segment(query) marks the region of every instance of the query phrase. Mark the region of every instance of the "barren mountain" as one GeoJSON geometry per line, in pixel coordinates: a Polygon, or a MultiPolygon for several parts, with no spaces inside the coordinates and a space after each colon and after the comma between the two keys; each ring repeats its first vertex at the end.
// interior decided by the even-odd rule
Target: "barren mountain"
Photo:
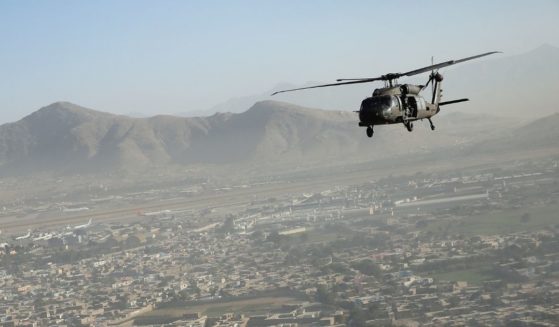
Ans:
{"type": "Polygon", "coordinates": [[[554,114],[541,118],[510,131],[502,137],[486,141],[476,147],[477,151],[493,152],[498,151],[513,151],[519,149],[556,148],[555,149],[559,148],[558,139],[559,141],[559,113],[554,114]]]}
{"type": "MultiPolygon", "coordinates": [[[[416,153],[427,153],[459,145],[464,147],[492,137],[501,137],[503,128],[518,125],[517,121],[484,116],[445,112],[434,118],[438,129],[434,132],[428,128],[428,123],[417,122],[415,131],[411,135],[401,126],[376,126],[374,139],[365,137],[364,129],[357,127],[357,115],[352,112],[311,109],[280,102],[264,101],[255,104],[245,112],[239,114],[227,113],[204,117],[188,118],[168,116],[157,116],[149,118],[133,118],[100,112],[63,102],[55,103],[41,109],[17,122],[0,126],[0,174],[50,171],[63,172],[96,172],[118,170],[134,170],[171,165],[247,164],[273,168],[277,167],[327,165],[363,161],[369,161],[416,153]]],[[[536,135],[539,128],[534,128],[536,135]]]]}

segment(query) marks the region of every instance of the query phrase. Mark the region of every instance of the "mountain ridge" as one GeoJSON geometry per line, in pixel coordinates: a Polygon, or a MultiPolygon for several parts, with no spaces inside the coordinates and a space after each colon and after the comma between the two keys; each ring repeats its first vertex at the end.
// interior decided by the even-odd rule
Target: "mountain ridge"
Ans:
{"type": "Polygon", "coordinates": [[[42,108],[17,122],[0,125],[0,175],[50,171],[64,173],[91,173],[120,170],[141,170],[155,167],[201,165],[255,165],[259,167],[278,167],[324,165],[347,162],[376,160],[415,153],[426,153],[460,145],[474,144],[484,139],[492,132],[495,136],[505,127],[519,125],[518,121],[449,112],[436,117],[437,131],[433,132],[419,121],[412,137],[402,126],[378,126],[373,140],[365,137],[363,129],[357,127],[357,117],[355,113],[346,111],[335,111],[307,108],[283,102],[267,100],[255,103],[243,113],[219,113],[206,117],[180,117],[161,115],[145,118],[135,118],[96,111],[66,102],[58,102],[42,108]]]}

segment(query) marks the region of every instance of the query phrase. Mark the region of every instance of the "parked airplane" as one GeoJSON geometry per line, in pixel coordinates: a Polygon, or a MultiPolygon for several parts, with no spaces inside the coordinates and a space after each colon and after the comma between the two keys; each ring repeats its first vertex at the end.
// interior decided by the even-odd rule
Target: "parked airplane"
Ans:
{"type": "Polygon", "coordinates": [[[171,210],[160,210],[162,211],[149,212],[143,213],[145,212],[139,211],[136,213],[140,216],[155,216],[167,214],[171,213],[171,210]]]}
{"type": "Polygon", "coordinates": [[[63,232],[56,235],[55,237],[60,238],[64,238],[62,237],[74,235],[74,232],[73,231],[69,231],[67,232],[63,232]]]}
{"type": "Polygon", "coordinates": [[[88,222],[86,224],[78,225],[73,227],[74,230],[85,229],[91,226],[92,222],[92,218],[90,218],[88,222]]]}
{"type": "Polygon", "coordinates": [[[14,238],[16,239],[14,240],[21,240],[29,238],[31,236],[31,232],[29,229],[27,234],[14,238]]]}
{"type": "Polygon", "coordinates": [[[47,240],[51,239],[54,235],[50,233],[44,233],[46,234],[41,234],[41,235],[35,238],[33,238],[33,241],[36,241],[47,240]]]}
{"type": "Polygon", "coordinates": [[[88,207],[69,208],[63,206],[62,209],[63,212],[67,213],[78,212],[90,210],[88,207]]]}

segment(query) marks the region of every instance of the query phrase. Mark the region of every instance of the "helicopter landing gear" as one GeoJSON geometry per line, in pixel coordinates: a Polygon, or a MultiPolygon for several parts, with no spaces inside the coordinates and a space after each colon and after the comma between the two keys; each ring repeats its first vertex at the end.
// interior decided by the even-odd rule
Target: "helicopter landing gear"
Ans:
{"type": "Polygon", "coordinates": [[[431,130],[435,131],[433,130],[435,130],[435,126],[430,118],[428,118],[428,120],[430,124],[431,130]]]}
{"type": "Polygon", "coordinates": [[[405,126],[409,132],[412,132],[413,130],[413,122],[409,121],[403,124],[405,125],[405,126]]]}
{"type": "Polygon", "coordinates": [[[372,137],[374,133],[373,128],[372,126],[368,126],[366,130],[366,133],[369,138],[371,138],[372,137]]]}

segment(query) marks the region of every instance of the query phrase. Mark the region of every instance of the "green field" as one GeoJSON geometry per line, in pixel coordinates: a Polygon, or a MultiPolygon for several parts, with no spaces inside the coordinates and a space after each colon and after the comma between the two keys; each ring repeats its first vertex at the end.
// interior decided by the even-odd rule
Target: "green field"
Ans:
{"type": "Polygon", "coordinates": [[[464,218],[459,221],[452,221],[454,222],[444,221],[431,223],[422,230],[437,233],[445,231],[450,234],[479,235],[504,234],[525,231],[532,231],[539,230],[551,225],[559,224],[559,204],[552,204],[554,205],[530,207],[519,209],[491,212],[464,218]],[[521,218],[525,214],[529,214],[530,219],[524,223],[521,218]]]}
{"type": "Polygon", "coordinates": [[[476,268],[440,273],[435,273],[428,275],[438,281],[467,281],[469,285],[481,285],[483,281],[490,280],[496,278],[484,267],[480,267],[476,268]]]}
{"type": "Polygon", "coordinates": [[[216,317],[231,312],[249,314],[255,315],[267,313],[276,308],[280,308],[283,304],[300,303],[301,301],[294,298],[286,296],[280,297],[271,297],[262,297],[251,299],[238,300],[216,303],[205,303],[184,307],[174,307],[157,309],[140,316],[143,318],[152,318],[163,317],[167,318],[172,317],[180,317],[184,314],[199,313],[212,317],[216,317]]]}
{"type": "Polygon", "coordinates": [[[318,231],[311,231],[306,233],[308,233],[308,239],[304,242],[307,243],[326,243],[334,241],[338,239],[343,238],[343,234],[341,233],[328,232],[318,231]]]}

